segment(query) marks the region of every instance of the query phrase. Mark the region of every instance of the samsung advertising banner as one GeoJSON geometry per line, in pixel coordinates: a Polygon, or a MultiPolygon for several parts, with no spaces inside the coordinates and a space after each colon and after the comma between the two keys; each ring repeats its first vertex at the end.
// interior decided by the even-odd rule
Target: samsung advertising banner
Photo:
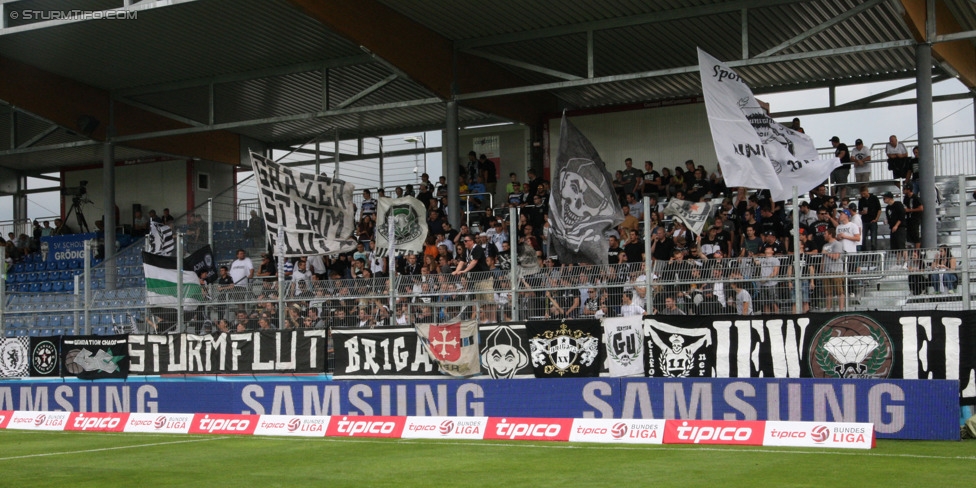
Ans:
{"type": "Polygon", "coordinates": [[[58,382],[30,380],[0,383],[0,410],[162,413],[169,417],[179,413],[210,412],[215,414],[332,415],[356,417],[380,415],[418,416],[592,418],[714,420],[756,420],[873,423],[879,438],[958,440],[958,381],[936,380],[794,379],[755,378],[751,379],[563,378],[527,380],[419,380],[321,381],[293,380],[259,381],[253,378],[214,381],[170,380],[115,380],[58,382]]]}

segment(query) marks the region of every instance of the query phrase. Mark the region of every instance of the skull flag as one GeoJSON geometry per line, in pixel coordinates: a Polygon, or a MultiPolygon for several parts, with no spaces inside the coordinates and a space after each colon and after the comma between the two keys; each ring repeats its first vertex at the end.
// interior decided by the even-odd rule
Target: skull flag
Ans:
{"type": "Polygon", "coordinates": [[[612,185],[612,178],[594,147],[568,120],[564,112],[561,123],[559,148],[550,197],[550,240],[561,262],[607,265],[608,243],[605,233],[623,222],[623,214],[612,185]]]}

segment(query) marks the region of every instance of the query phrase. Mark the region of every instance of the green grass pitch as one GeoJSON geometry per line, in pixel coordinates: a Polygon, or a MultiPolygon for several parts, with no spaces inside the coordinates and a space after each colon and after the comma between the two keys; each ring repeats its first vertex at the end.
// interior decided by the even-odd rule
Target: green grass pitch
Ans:
{"type": "Polygon", "coordinates": [[[515,486],[551,487],[710,486],[776,487],[793,486],[830,487],[898,486],[917,487],[976,486],[976,442],[880,441],[874,450],[827,450],[819,449],[706,446],[651,446],[483,441],[410,440],[120,434],[69,432],[31,432],[0,430],[0,487],[58,486],[81,487],[233,486],[238,487],[260,487],[485,486],[497,488],[515,486]]]}

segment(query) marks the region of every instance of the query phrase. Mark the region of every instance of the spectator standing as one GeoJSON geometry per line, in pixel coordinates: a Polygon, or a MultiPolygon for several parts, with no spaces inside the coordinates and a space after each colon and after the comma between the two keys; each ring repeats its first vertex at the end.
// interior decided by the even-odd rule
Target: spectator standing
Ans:
{"type": "Polygon", "coordinates": [[[889,136],[889,143],[886,145],[885,150],[888,160],[888,169],[893,172],[893,177],[897,179],[901,178],[905,178],[909,169],[908,152],[904,144],[900,143],[895,135],[889,136]]]}
{"type": "Polygon", "coordinates": [[[480,181],[482,181],[488,192],[494,195],[497,187],[498,175],[494,162],[487,158],[486,154],[480,154],[478,166],[480,175],[480,181]]]}
{"type": "Polygon", "coordinates": [[[858,204],[860,211],[864,232],[864,243],[862,249],[865,251],[871,251],[878,250],[878,223],[881,213],[881,209],[880,202],[876,196],[870,193],[867,185],[861,185],[860,190],[860,198],[858,204]]]}
{"type": "Polygon", "coordinates": [[[641,191],[642,195],[659,195],[661,192],[661,175],[656,171],[654,169],[652,161],[644,161],[645,169],[643,175],[641,186],[641,191]]]}
{"type": "Polygon", "coordinates": [[[846,296],[843,287],[843,275],[844,271],[843,258],[844,251],[843,244],[835,238],[835,228],[829,228],[826,235],[827,241],[824,246],[823,251],[823,272],[828,277],[824,280],[825,286],[825,305],[828,311],[835,310],[832,308],[835,297],[837,300],[838,307],[836,310],[844,310],[846,296]]]}
{"type": "Polygon", "coordinates": [[[921,226],[922,214],[924,207],[919,198],[914,192],[911,183],[906,183],[903,189],[904,196],[903,201],[906,215],[905,219],[906,235],[906,242],[914,245],[910,246],[916,248],[921,248],[921,226]]]}
{"type": "Polygon", "coordinates": [[[883,195],[883,199],[886,205],[885,211],[886,217],[890,230],[890,241],[889,248],[892,250],[902,250],[906,248],[906,237],[907,233],[904,224],[906,215],[904,203],[894,200],[894,196],[891,192],[887,192],[883,195]]]}
{"type": "Polygon", "coordinates": [[[862,139],[855,140],[855,147],[851,152],[851,159],[854,165],[855,179],[856,183],[866,183],[870,181],[871,175],[870,160],[871,162],[870,149],[864,145],[862,139]]]}
{"type": "MultiPolygon", "coordinates": [[[[831,172],[830,178],[835,185],[843,185],[847,183],[851,166],[851,157],[849,149],[847,145],[840,142],[839,136],[833,136],[830,141],[835,150],[835,156],[840,158],[842,164],[831,172]]],[[[842,199],[846,194],[846,186],[839,186],[839,193],[842,199]]],[[[838,190],[833,193],[838,195],[838,190]]]]}
{"type": "Polygon", "coordinates": [[[625,168],[622,172],[623,191],[626,194],[638,195],[640,187],[643,182],[643,172],[633,167],[633,163],[632,158],[626,158],[624,162],[625,164],[625,168]]]}
{"type": "Polygon", "coordinates": [[[249,280],[254,277],[255,269],[251,260],[247,256],[245,250],[239,248],[236,253],[236,259],[232,263],[229,272],[235,286],[242,291],[247,291],[249,288],[249,280]]]}

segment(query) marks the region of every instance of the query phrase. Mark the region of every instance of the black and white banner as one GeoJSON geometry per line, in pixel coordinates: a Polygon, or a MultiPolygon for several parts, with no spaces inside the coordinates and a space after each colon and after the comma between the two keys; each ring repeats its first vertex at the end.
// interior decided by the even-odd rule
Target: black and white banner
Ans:
{"type": "Polygon", "coordinates": [[[12,338],[0,338],[0,378],[24,378],[30,375],[30,337],[14,337],[12,338]]]}
{"type": "Polygon", "coordinates": [[[389,226],[393,226],[394,243],[392,247],[395,253],[405,253],[421,254],[424,249],[424,244],[428,231],[426,216],[426,209],[423,203],[413,197],[406,196],[399,198],[390,198],[382,197],[378,199],[377,221],[374,235],[377,254],[385,256],[391,247],[389,241],[389,226]]]}
{"type": "Polygon", "coordinates": [[[61,375],[60,347],[61,341],[61,336],[53,337],[31,337],[29,346],[30,372],[30,377],[57,377],[61,375]]]}
{"type": "Polygon", "coordinates": [[[129,375],[128,335],[114,335],[112,336],[63,336],[61,351],[64,377],[75,376],[82,379],[125,378],[129,375]]]}
{"type": "Polygon", "coordinates": [[[717,320],[713,317],[683,316],[672,321],[667,317],[644,317],[645,345],[649,348],[648,375],[658,377],[736,377],[886,379],[941,379],[960,380],[961,403],[976,404],[976,328],[967,325],[976,322],[976,312],[885,312],[765,316],[746,320],[725,319],[717,320]]]}
{"type": "Polygon", "coordinates": [[[480,330],[481,364],[482,373],[494,379],[513,378],[534,378],[534,373],[529,360],[530,356],[529,343],[525,324],[500,324],[498,325],[481,325],[480,330]]]}
{"type": "Polygon", "coordinates": [[[268,241],[273,249],[277,249],[279,228],[283,229],[285,257],[294,257],[325,254],[330,255],[354,250],[358,241],[353,237],[355,213],[352,184],[325,176],[302,172],[283,166],[252,152],[251,159],[260,194],[259,198],[266,226],[268,241]]]}
{"type": "Polygon", "coordinates": [[[162,256],[172,256],[175,249],[175,241],[171,227],[154,221],[150,221],[150,227],[148,235],[148,239],[146,252],[162,256]]]}
{"type": "Polygon", "coordinates": [[[264,331],[203,335],[181,334],[153,335],[128,335],[129,374],[149,375],[162,374],[212,374],[235,373],[273,374],[288,373],[325,373],[327,336],[325,330],[292,330],[288,331],[264,331]]]}
{"type": "Polygon", "coordinates": [[[564,112],[561,123],[559,149],[553,173],[552,190],[549,200],[550,214],[550,247],[554,249],[561,262],[568,263],[607,265],[609,241],[604,237],[605,233],[623,222],[623,213],[612,185],[612,178],[607,170],[606,165],[588,139],[579,132],[568,120],[564,112]]]}
{"type": "Polygon", "coordinates": [[[664,210],[662,214],[672,216],[680,220],[696,235],[701,235],[708,220],[714,213],[715,207],[713,204],[705,202],[693,202],[671,198],[664,210]]]}
{"type": "Polygon", "coordinates": [[[601,342],[603,331],[600,320],[572,320],[570,321],[533,321],[526,324],[530,345],[531,360],[536,378],[569,377],[598,377],[603,364],[604,350],[601,342]]]}
{"type": "Polygon", "coordinates": [[[714,145],[727,185],[770,190],[774,201],[792,199],[792,187],[796,186],[799,193],[804,193],[827,179],[831,171],[840,165],[840,158],[819,159],[815,144],[809,136],[792,130],[773,120],[759,104],[748,85],[737,73],[717,59],[698,48],[699,66],[706,109],[714,145]]]}
{"type": "Polygon", "coordinates": [[[333,376],[341,379],[396,378],[412,377],[417,378],[444,378],[437,363],[432,359],[414,327],[372,329],[356,328],[336,328],[332,330],[335,364],[333,376]]]}
{"type": "Polygon", "coordinates": [[[184,259],[184,269],[193,271],[198,277],[203,278],[203,273],[207,273],[206,282],[209,284],[215,284],[218,278],[218,274],[211,246],[207,244],[196,251],[184,259]]]}
{"type": "Polygon", "coordinates": [[[604,339],[609,373],[611,377],[625,377],[634,376],[643,377],[645,372],[645,350],[643,342],[642,317],[638,316],[603,318],[604,339]]]}

